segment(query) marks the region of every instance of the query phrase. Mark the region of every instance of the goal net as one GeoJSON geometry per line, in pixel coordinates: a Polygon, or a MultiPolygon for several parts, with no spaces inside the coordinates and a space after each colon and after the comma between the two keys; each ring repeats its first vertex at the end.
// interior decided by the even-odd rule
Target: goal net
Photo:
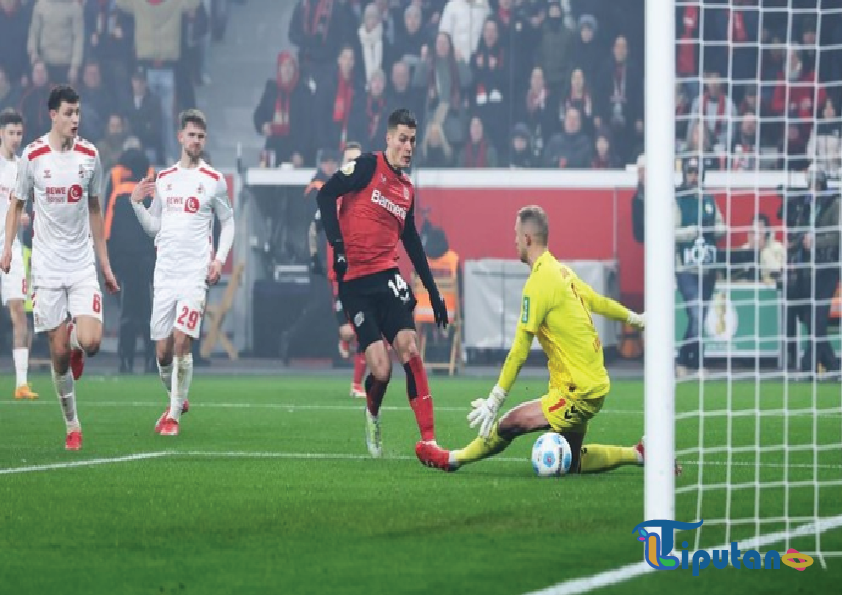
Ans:
{"type": "Polygon", "coordinates": [[[842,128],[842,2],[831,0],[675,0],[675,128],[676,196],[674,300],[675,394],[675,456],[685,469],[675,481],[675,520],[705,522],[689,541],[691,550],[718,548],[734,541],[760,551],[793,549],[813,556],[817,564],[842,553],[842,388],[838,372],[840,351],[839,260],[839,186],[842,128]]]}

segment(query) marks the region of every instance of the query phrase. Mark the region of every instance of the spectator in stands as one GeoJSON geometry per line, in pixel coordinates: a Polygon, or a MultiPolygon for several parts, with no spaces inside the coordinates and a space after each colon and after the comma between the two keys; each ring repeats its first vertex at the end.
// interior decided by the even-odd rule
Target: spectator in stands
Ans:
{"type": "Polygon", "coordinates": [[[29,27],[32,20],[33,4],[29,2],[22,4],[21,0],[0,0],[0,40],[2,40],[2,51],[0,51],[0,67],[6,74],[10,85],[26,87],[28,83],[30,59],[27,49],[29,27]]]}
{"type": "Polygon", "coordinates": [[[396,61],[402,61],[410,67],[415,67],[421,60],[422,47],[426,45],[429,39],[427,33],[422,27],[422,12],[420,7],[414,3],[405,8],[402,31],[396,37],[392,51],[392,55],[396,61]]]}
{"type": "Polygon", "coordinates": [[[459,166],[466,168],[473,168],[498,167],[498,157],[496,149],[493,144],[486,136],[484,130],[483,121],[477,116],[473,116],[470,121],[468,141],[462,149],[459,160],[459,166]]]}
{"type": "Polygon", "coordinates": [[[50,130],[51,124],[49,113],[46,108],[50,91],[47,66],[42,60],[36,60],[32,66],[31,84],[24,90],[21,99],[21,111],[24,122],[24,137],[22,147],[50,130]]]}
{"type": "Polygon", "coordinates": [[[9,79],[6,70],[0,65],[0,112],[7,108],[18,108],[20,104],[20,94],[17,86],[12,84],[9,79]]]}
{"type": "Polygon", "coordinates": [[[82,65],[84,46],[84,21],[82,5],[76,0],[36,0],[30,25],[27,46],[27,50],[32,64],[39,60],[43,60],[47,67],[50,80],[59,84],[76,82],[82,65]]]}
{"type": "Polygon", "coordinates": [[[543,22],[543,4],[525,0],[501,0],[495,16],[498,23],[500,41],[506,48],[512,65],[517,66],[509,73],[511,89],[518,91],[527,87],[529,83],[529,78],[536,63],[536,50],[541,40],[541,26],[543,22]],[[506,7],[506,2],[510,7],[506,7]]]}
{"type": "Polygon", "coordinates": [[[509,130],[510,96],[510,82],[509,73],[511,69],[506,51],[499,41],[497,22],[490,18],[484,24],[483,33],[479,46],[471,60],[472,82],[472,91],[469,98],[473,113],[481,118],[488,138],[494,146],[505,146],[509,130]]]}
{"type": "Polygon", "coordinates": [[[470,82],[470,70],[465,62],[456,58],[449,34],[440,31],[436,38],[435,48],[431,55],[424,54],[422,62],[415,72],[413,85],[426,89],[425,121],[440,124],[450,146],[464,143],[464,132],[467,127],[464,122],[464,92],[470,82]]]}
{"type": "Polygon", "coordinates": [[[617,169],[622,167],[622,165],[613,152],[611,148],[611,143],[609,133],[601,128],[596,135],[594,156],[590,167],[593,169],[617,169]]]}
{"type": "Polygon", "coordinates": [[[375,71],[385,71],[390,65],[391,47],[384,37],[383,26],[378,7],[373,3],[366,6],[363,16],[363,21],[357,32],[357,62],[362,70],[367,88],[375,71]]]}
{"type": "Polygon", "coordinates": [[[319,83],[314,100],[315,109],[312,113],[315,126],[315,139],[319,147],[341,150],[347,140],[363,138],[365,111],[365,92],[355,75],[355,54],[352,45],[344,45],[338,55],[337,64],[327,78],[319,83]]]}
{"type": "Polygon", "coordinates": [[[695,122],[700,121],[704,123],[707,128],[708,135],[714,146],[725,148],[730,146],[733,132],[730,130],[732,122],[736,119],[737,113],[734,103],[722,87],[722,82],[718,72],[710,71],[706,74],[705,85],[705,90],[702,96],[698,96],[694,99],[691,109],[690,130],[692,130],[695,122]]]}
{"type": "Polygon", "coordinates": [[[645,155],[641,154],[637,160],[637,188],[632,198],[632,228],[634,240],[643,245],[645,241],[645,177],[646,168],[645,155]]]}
{"type": "Polygon", "coordinates": [[[186,12],[182,20],[182,73],[187,76],[193,87],[205,84],[204,67],[204,50],[205,40],[210,32],[210,26],[209,15],[201,2],[197,7],[186,12]]]}
{"type": "Polygon", "coordinates": [[[162,119],[161,102],[148,88],[145,68],[140,66],[133,72],[131,80],[132,95],[127,114],[128,121],[131,131],[140,141],[149,161],[154,164],[165,165],[162,136],[162,119]]]}
{"type": "Polygon", "coordinates": [[[545,84],[543,69],[539,66],[535,66],[531,72],[529,87],[525,95],[525,99],[515,112],[516,116],[525,123],[529,130],[532,141],[533,158],[536,163],[541,160],[546,143],[558,128],[556,124],[558,120],[556,114],[553,98],[545,84]]]}
{"type": "Polygon", "coordinates": [[[690,3],[676,6],[676,22],[675,26],[676,40],[676,75],[686,94],[693,99],[697,98],[699,86],[697,80],[699,72],[699,55],[701,14],[698,3],[690,3]]]}
{"type": "Polygon", "coordinates": [[[687,138],[690,128],[689,124],[691,103],[688,96],[687,87],[678,81],[675,86],[675,121],[676,151],[681,151],[687,144],[687,138]]]}
{"type": "Polygon", "coordinates": [[[739,115],[741,116],[749,112],[756,114],[760,111],[756,84],[746,84],[743,89],[742,94],[742,98],[737,109],[739,115]]]}
{"type": "Polygon", "coordinates": [[[731,162],[730,169],[744,171],[753,171],[759,168],[759,160],[757,118],[753,112],[748,112],[742,116],[739,125],[739,131],[736,136],[731,151],[731,162]]]}
{"type": "Polygon", "coordinates": [[[396,36],[399,28],[390,5],[390,0],[373,0],[372,4],[378,9],[378,14],[382,27],[384,41],[391,47],[394,45],[396,36]]]}
{"type": "Polygon", "coordinates": [[[181,58],[181,46],[182,18],[188,11],[196,9],[201,0],[169,0],[165,2],[149,2],[145,0],[115,0],[116,6],[134,17],[135,27],[135,55],[140,64],[146,67],[147,82],[154,95],[161,101],[162,123],[161,134],[165,150],[164,161],[174,160],[178,154],[176,143],[175,124],[176,100],[176,74],[181,58]]]}
{"type": "Polygon", "coordinates": [[[583,14],[579,19],[579,29],[569,53],[570,57],[569,63],[570,67],[581,69],[587,81],[593,82],[597,79],[601,65],[598,61],[600,54],[596,36],[598,29],[598,22],[592,14],[583,14]]]}
{"type": "Polygon", "coordinates": [[[778,74],[778,82],[775,86],[770,108],[773,115],[789,117],[791,126],[787,134],[789,141],[789,149],[786,153],[793,156],[796,152],[793,148],[806,151],[806,144],[811,134],[817,109],[825,104],[825,89],[817,84],[814,71],[806,69],[801,58],[801,52],[796,49],[790,49],[785,69],[778,74]]]}
{"type": "Polygon", "coordinates": [[[265,149],[275,152],[276,163],[290,162],[297,168],[313,162],[311,104],[313,99],[309,89],[300,78],[298,64],[293,54],[287,50],[278,54],[276,74],[275,78],[267,80],[263,94],[253,114],[253,122],[257,133],[265,137],[265,149]]]}
{"type": "Polygon", "coordinates": [[[434,122],[430,122],[427,126],[421,148],[421,162],[425,167],[432,168],[443,168],[452,166],[454,161],[453,150],[446,137],[443,132],[441,124],[434,122]]]}
{"type": "Polygon", "coordinates": [[[808,147],[808,154],[815,166],[831,177],[838,177],[842,168],[842,122],[839,118],[834,100],[829,96],[825,100],[821,112],[821,117],[809,140],[808,147]]]}
{"type": "Polygon", "coordinates": [[[758,272],[760,280],[766,283],[773,283],[781,278],[786,260],[786,250],[782,242],[776,239],[768,217],[763,214],[759,214],[754,217],[753,227],[747,236],[747,240],[742,249],[755,249],[757,256],[758,272]]]}
{"type": "Polygon", "coordinates": [[[590,91],[587,86],[583,72],[580,68],[575,68],[570,75],[569,87],[565,97],[560,105],[559,114],[564,115],[568,107],[575,107],[582,116],[582,123],[583,131],[587,134],[592,134],[594,130],[594,124],[593,120],[594,116],[593,102],[590,91]]]}
{"type": "MultiPolygon", "coordinates": [[[[758,53],[760,11],[757,5],[757,0],[733,0],[731,6],[719,7],[705,13],[705,19],[711,18],[703,23],[706,38],[714,37],[719,42],[723,60],[712,63],[705,61],[706,69],[719,68],[718,73],[727,75],[733,80],[748,80],[757,79],[759,74],[758,53]],[[727,55],[730,48],[730,57],[727,55]]],[[[737,87],[735,101],[740,102],[742,89],[737,87]]]]}
{"type": "Polygon", "coordinates": [[[457,61],[463,61],[467,64],[477,47],[481,36],[483,25],[490,13],[490,9],[486,0],[449,0],[443,10],[439,24],[439,32],[447,33],[452,42],[454,56],[457,61]]]}
{"type": "Polygon", "coordinates": [[[79,92],[84,101],[80,102],[81,110],[80,135],[90,139],[100,139],[105,133],[108,115],[119,108],[118,103],[110,90],[103,85],[102,80],[100,66],[98,62],[91,60],[84,65],[82,80],[79,92]]]}
{"type": "Polygon", "coordinates": [[[301,78],[319,80],[329,75],[342,46],[353,42],[357,20],[347,4],[328,0],[299,0],[291,18],[288,32],[289,40],[299,48],[300,67],[306,76],[301,78]]]}
{"type": "Polygon", "coordinates": [[[541,33],[541,44],[539,50],[540,56],[537,61],[543,68],[546,84],[551,92],[557,96],[561,95],[568,76],[568,62],[570,58],[569,48],[571,40],[571,33],[564,25],[560,0],[550,0],[548,4],[547,17],[544,21],[541,33]]]}
{"type": "Polygon", "coordinates": [[[509,145],[509,152],[508,165],[512,168],[532,168],[538,165],[533,155],[531,146],[532,142],[529,128],[525,123],[519,122],[514,126],[509,145]]]}
{"type": "Polygon", "coordinates": [[[377,151],[386,137],[388,117],[390,112],[387,111],[387,101],[385,95],[385,75],[381,69],[373,73],[371,79],[365,101],[365,135],[362,143],[363,151],[377,151]]]}
{"type": "Polygon", "coordinates": [[[613,43],[612,55],[606,62],[600,75],[594,86],[597,90],[597,98],[603,101],[602,109],[597,109],[600,118],[595,118],[596,127],[604,125],[608,127],[615,142],[615,151],[624,164],[631,158],[632,152],[642,142],[643,128],[643,79],[641,71],[636,64],[629,61],[628,43],[625,36],[619,34],[613,43]]]}
{"type": "Polygon", "coordinates": [[[720,154],[715,152],[711,143],[707,127],[702,122],[698,121],[690,128],[690,137],[684,149],[681,153],[686,157],[697,157],[702,156],[703,171],[708,172],[722,169],[720,158],[724,159],[724,152],[720,154]]]}
{"type": "Polygon", "coordinates": [[[423,110],[419,107],[423,105],[423,97],[419,98],[417,93],[413,93],[410,84],[410,68],[407,64],[401,60],[394,63],[391,70],[391,80],[386,95],[387,113],[391,114],[395,109],[406,108],[413,112],[416,116],[419,130],[424,130],[423,115],[423,110]]]}
{"type": "Polygon", "coordinates": [[[123,117],[118,113],[111,113],[108,118],[106,134],[96,144],[99,151],[103,171],[107,172],[117,163],[124,149],[124,145],[128,136],[123,117]]]}
{"type": "Polygon", "coordinates": [[[579,168],[587,168],[591,166],[593,154],[593,140],[582,131],[581,116],[578,109],[569,106],[566,111],[563,132],[553,135],[545,150],[544,163],[545,167],[570,169],[579,168]]]}
{"type": "Polygon", "coordinates": [[[84,6],[86,44],[85,53],[86,57],[95,59],[100,63],[104,82],[107,87],[115,91],[129,88],[130,75],[134,61],[134,23],[127,13],[117,8],[115,2],[87,1],[84,6]]]}

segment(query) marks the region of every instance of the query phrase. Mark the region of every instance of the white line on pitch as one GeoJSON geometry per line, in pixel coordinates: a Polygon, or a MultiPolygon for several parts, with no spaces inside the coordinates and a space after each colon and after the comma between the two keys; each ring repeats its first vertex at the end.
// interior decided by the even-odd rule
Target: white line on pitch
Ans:
{"type": "MultiPolygon", "coordinates": [[[[559,583],[542,590],[531,593],[536,595],[565,594],[577,594],[584,593],[618,583],[630,580],[653,570],[646,562],[641,561],[591,576],[559,583]]],[[[766,545],[777,543],[788,539],[818,534],[842,527],[842,515],[840,515],[808,523],[789,531],[782,531],[757,537],[744,541],[740,541],[740,548],[745,549],[757,549],[766,545]]],[[[715,547],[716,551],[730,548],[730,544],[715,547]]]]}
{"type": "Polygon", "coordinates": [[[167,456],[173,453],[169,451],[140,453],[110,458],[102,458],[87,460],[72,461],[38,465],[17,467],[0,469],[0,475],[45,471],[78,467],[87,467],[99,465],[133,461],[157,458],[167,456]]]}
{"type": "MultiPolygon", "coordinates": [[[[312,410],[361,411],[364,406],[364,400],[359,400],[358,405],[314,404],[291,404],[269,403],[256,404],[252,403],[225,403],[215,402],[191,403],[191,409],[196,408],[261,409],[312,410]]],[[[82,399],[82,407],[155,407],[167,405],[166,399],[159,401],[94,401],[86,403],[82,399]]],[[[24,408],[30,405],[52,405],[53,401],[32,401],[22,402],[18,400],[0,400],[0,405],[23,404],[24,408]]],[[[447,406],[434,406],[435,411],[450,412],[468,412],[471,408],[467,405],[463,407],[447,406]]],[[[625,410],[611,409],[601,411],[599,415],[608,414],[630,414],[643,415],[643,410],[625,410]]],[[[380,410],[389,411],[408,411],[412,409],[408,406],[382,406],[380,410]]]]}
{"type": "MultiPolygon", "coordinates": [[[[225,451],[172,451],[170,455],[180,456],[235,458],[261,458],[331,460],[371,460],[371,456],[364,454],[334,453],[271,452],[225,451]]],[[[493,461],[522,463],[527,461],[527,458],[495,457],[493,461]]],[[[415,456],[401,455],[392,455],[380,458],[386,460],[416,460],[415,456]]]]}

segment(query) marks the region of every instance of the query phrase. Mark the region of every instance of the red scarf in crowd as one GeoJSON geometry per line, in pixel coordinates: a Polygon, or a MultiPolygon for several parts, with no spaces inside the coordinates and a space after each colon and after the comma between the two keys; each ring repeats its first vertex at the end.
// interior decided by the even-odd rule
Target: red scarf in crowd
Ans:
{"type": "Polygon", "coordinates": [[[290,120],[290,102],[293,91],[298,81],[298,69],[293,56],[289,51],[285,51],[278,54],[277,65],[278,72],[276,81],[277,87],[277,95],[275,105],[273,121],[271,127],[273,136],[285,136],[289,134],[290,120]],[[295,66],[295,73],[292,79],[286,85],[281,81],[280,70],[281,66],[290,60],[295,66]]]}
{"type": "Polygon", "coordinates": [[[681,75],[691,75],[696,74],[696,46],[697,42],[695,31],[699,24],[699,6],[685,6],[683,14],[683,30],[679,38],[677,62],[677,72],[681,75]]]}
{"type": "Polygon", "coordinates": [[[466,167],[487,167],[487,143],[485,139],[482,139],[477,145],[470,141],[466,146],[466,167]]]}
{"type": "Polygon", "coordinates": [[[745,25],[743,12],[739,10],[729,10],[730,22],[730,41],[732,42],[743,43],[748,41],[748,34],[745,25]]]}
{"type": "MultiPolygon", "coordinates": [[[[724,93],[721,92],[717,100],[717,115],[715,122],[714,135],[719,135],[722,126],[725,120],[726,99],[724,93]]],[[[701,118],[701,122],[706,122],[705,118],[705,114],[710,101],[710,95],[706,92],[703,96],[700,108],[701,118]]]]}
{"type": "Polygon", "coordinates": [[[329,20],[332,12],[333,4],[333,0],[305,0],[302,5],[302,13],[303,29],[307,35],[313,35],[320,34],[325,41],[328,34],[329,20]],[[312,6],[315,2],[315,9],[311,11],[312,6]]]}
{"type": "Polygon", "coordinates": [[[337,91],[335,96],[333,112],[333,122],[341,124],[341,129],[340,147],[343,147],[347,136],[347,128],[354,94],[353,81],[353,73],[350,73],[348,79],[345,79],[340,72],[338,75],[337,91]]]}
{"type": "Polygon", "coordinates": [[[379,121],[385,107],[385,99],[382,95],[378,98],[374,98],[369,94],[367,97],[367,104],[366,108],[368,127],[368,138],[373,139],[379,125],[379,121]]]}

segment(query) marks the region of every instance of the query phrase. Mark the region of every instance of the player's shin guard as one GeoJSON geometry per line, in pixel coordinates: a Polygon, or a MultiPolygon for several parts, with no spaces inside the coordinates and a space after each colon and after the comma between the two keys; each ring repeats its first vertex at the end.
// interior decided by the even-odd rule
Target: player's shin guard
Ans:
{"type": "Polygon", "coordinates": [[[167,398],[171,400],[173,376],[173,361],[166,365],[163,365],[156,359],[160,377],[167,393],[167,398]]]}
{"type": "Polygon", "coordinates": [[[175,356],[173,360],[172,388],[169,417],[176,421],[179,421],[184,401],[189,397],[189,388],[192,381],[193,371],[193,358],[191,353],[184,356],[175,356]]]}
{"type": "Polygon", "coordinates": [[[504,450],[511,444],[511,440],[504,439],[498,432],[498,422],[494,422],[488,438],[478,437],[463,449],[451,452],[451,463],[460,466],[482,460],[497,454],[504,450]]]}
{"type": "Polygon", "coordinates": [[[69,369],[64,374],[60,374],[52,367],[52,377],[54,385],[64,416],[68,432],[81,430],[76,409],[76,405],[73,376],[69,369]]]}
{"type": "Polygon", "coordinates": [[[357,385],[361,385],[364,373],[365,373],[366,365],[365,354],[357,353],[354,358],[353,384],[357,385]]]}
{"type": "Polygon", "coordinates": [[[609,446],[605,445],[591,444],[583,447],[581,454],[581,464],[580,469],[581,473],[597,473],[611,470],[624,465],[639,465],[639,461],[637,453],[633,447],[609,446]]]}
{"type": "Polygon", "coordinates": [[[379,415],[379,411],[388,385],[388,380],[384,382],[377,380],[371,373],[366,377],[365,384],[366,398],[368,411],[375,417],[379,415]]]}
{"type": "Polygon", "coordinates": [[[435,441],[433,404],[428,385],[426,371],[420,356],[414,355],[404,366],[406,374],[407,392],[410,404],[414,412],[421,436],[422,441],[435,441]]]}

